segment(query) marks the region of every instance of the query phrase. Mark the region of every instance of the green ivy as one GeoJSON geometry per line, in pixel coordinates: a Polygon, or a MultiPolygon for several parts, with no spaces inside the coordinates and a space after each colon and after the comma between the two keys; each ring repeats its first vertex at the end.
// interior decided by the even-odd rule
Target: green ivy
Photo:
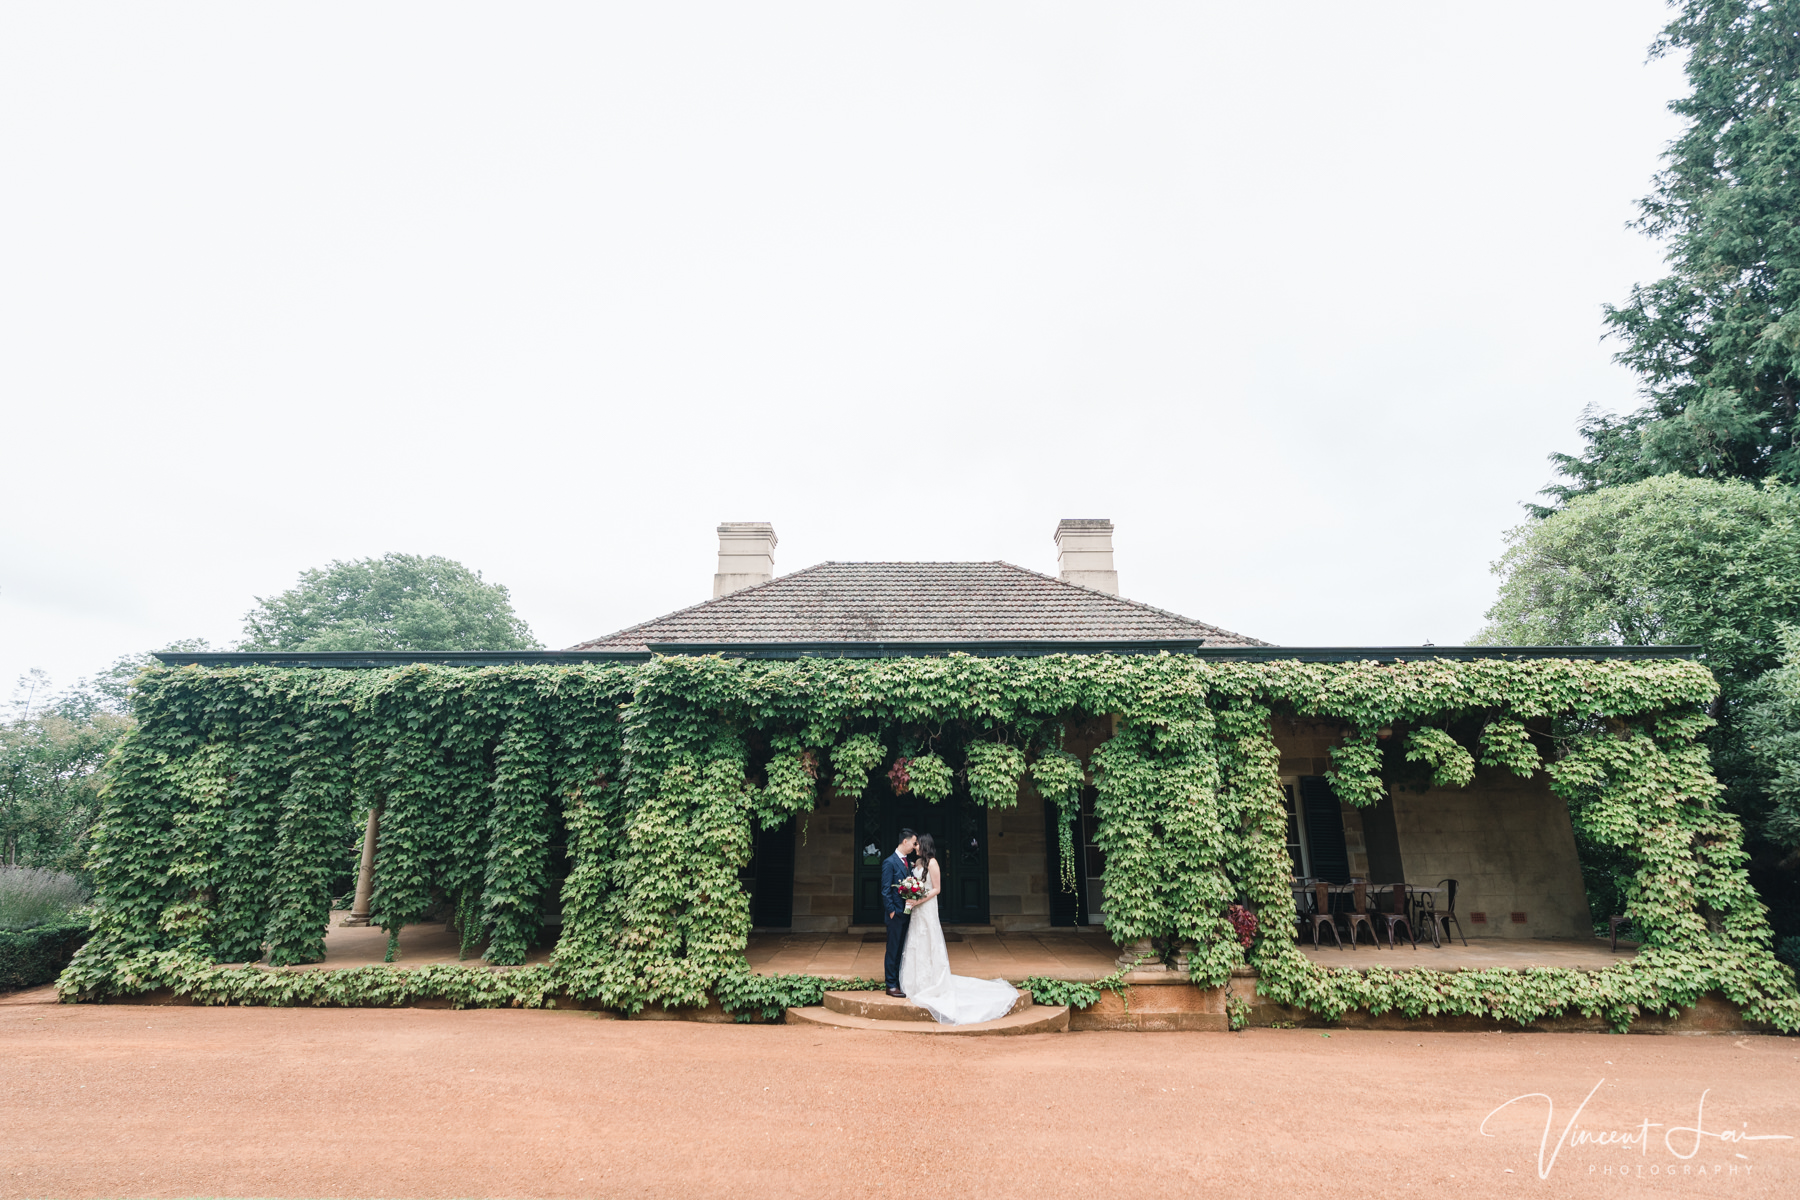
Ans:
{"type": "Polygon", "coordinates": [[[908,764],[912,792],[927,803],[937,803],[951,796],[954,784],[953,773],[942,757],[933,752],[912,757],[908,764]]]}
{"type": "Polygon", "coordinates": [[[886,749],[875,735],[868,733],[858,733],[847,738],[832,750],[832,760],[836,770],[833,781],[834,789],[838,794],[846,796],[860,796],[866,788],[870,776],[886,755],[886,749]]]}
{"type": "Polygon", "coordinates": [[[1035,1004],[1066,1006],[1073,1008],[1087,1008],[1097,1004],[1100,998],[1100,989],[1096,985],[1075,981],[1068,981],[1033,975],[1023,981],[1024,988],[1031,993],[1035,1004]]]}
{"type": "Polygon", "coordinates": [[[994,808],[1014,804],[1027,774],[1067,829],[1084,778],[1095,788],[1096,838],[1108,857],[1106,918],[1110,934],[1184,960],[1194,981],[1216,986],[1247,961],[1267,999],[1334,1017],[1348,1011],[1483,1015],[1518,1021],[1578,1012],[1626,1026],[1639,1013],[1673,1011],[1714,990],[1781,1029],[1800,1029],[1793,972],[1775,959],[1734,818],[1722,811],[1701,738],[1716,688],[1706,668],[1688,661],[1500,660],[1380,663],[1216,663],[1172,655],[768,661],[669,656],[644,664],[331,671],[266,667],[153,669],[138,682],[138,724],[118,747],[93,838],[97,913],[92,937],[59,981],[70,999],[171,987],[212,1003],[402,1003],[429,995],[460,1004],[722,1005],[736,1014],[768,1014],[827,985],[810,977],[755,977],[744,968],[750,909],[738,881],[754,829],[812,810],[824,761],[838,794],[859,795],[896,745],[916,787],[937,788],[951,769],[930,745],[961,746],[971,797],[994,808]],[[1637,864],[1626,907],[1644,948],[1607,971],[1338,971],[1311,964],[1293,943],[1284,808],[1271,723],[1278,717],[1337,720],[1351,732],[1333,751],[1332,786],[1346,802],[1369,805],[1386,793],[1381,733],[1403,728],[1408,754],[1447,787],[1472,777],[1475,762],[1524,774],[1543,769],[1585,838],[1637,864]],[[342,869],[370,809],[380,812],[374,919],[391,933],[432,913],[455,913],[490,965],[296,972],[284,968],[321,957],[331,878],[342,869]],[[1082,763],[1058,749],[1065,721],[1111,717],[1115,733],[1082,763]],[[1246,951],[1224,914],[1237,901],[1261,913],[1260,931],[1246,951]],[[548,964],[497,969],[522,962],[560,906],[560,929],[548,964]]]}
{"type": "Polygon", "coordinates": [[[979,740],[969,743],[965,748],[967,759],[966,771],[970,797],[977,803],[989,808],[1004,808],[1016,805],[1021,781],[1025,770],[1024,752],[1016,746],[979,740]]]}
{"type": "Polygon", "coordinates": [[[748,1021],[759,1015],[771,1021],[780,1019],[788,1008],[819,1006],[826,991],[872,991],[885,989],[884,981],[865,978],[850,979],[788,974],[757,975],[745,970],[737,970],[722,976],[714,986],[714,992],[724,1010],[737,1016],[739,1021],[748,1021]]]}
{"type": "Polygon", "coordinates": [[[1408,734],[1406,760],[1428,764],[1433,769],[1432,785],[1441,788],[1462,788],[1473,782],[1476,772],[1474,756],[1445,730],[1430,726],[1422,726],[1408,734]]]}

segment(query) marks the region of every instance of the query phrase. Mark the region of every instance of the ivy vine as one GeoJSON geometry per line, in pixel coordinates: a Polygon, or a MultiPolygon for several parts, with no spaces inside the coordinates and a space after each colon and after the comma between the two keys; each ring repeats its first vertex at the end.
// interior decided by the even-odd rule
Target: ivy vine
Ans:
{"type": "MultiPolygon", "coordinates": [[[[1265,998],[1333,1018],[1347,1011],[1482,1015],[1523,1022],[1577,1011],[1625,1026],[1639,1013],[1673,1011],[1714,990],[1781,1030],[1800,1028],[1793,972],[1775,960],[1735,819],[1723,811],[1700,737],[1716,687],[1705,667],[1687,661],[1501,660],[1368,663],[1212,662],[1173,655],[767,661],[672,656],[638,664],[333,671],[264,667],[154,669],[138,680],[137,725],[118,749],[94,836],[95,932],[60,981],[69,999],[170,987],[216,1003],[400,1003],[430,993],[468,1004],[724,1005],[739,1014],[769,1013],[826,985],[809,977],[754,977],[744,965],[750,914],[738,877],[754,830],[813,810],[822,786],[857,796],[898,750],[911,788],[926,798],[946,794],[958,755],[971,798],[993,808],[1014,804],[1027,777],[1056,811],[1062,886],[1072,886],[1071,828],[1082,787],[1092,783],[1097,842],[1107,855],[1106,926],[1120,943],[1150,942],[1182,956],[1194,981],[1217,987],[1248,962],[1265,998]],[[1405,729],[1405,755],[1443,787],[1467,784],[1481,767],[1546,774],[1586,836],[1638,864],[1626,907],[1643,944],[1638,956],[1602,971],[1340,971],[1315,966],[1295,948],[1283,802],[1271,724],[1278,716],[1336,719],[1349,733],[1332,751],[1331,786],[1347,804],[1370,805],[1387,792],[1383,734],[1405,729]],[[368,812],[379,813],[374,916],[390,933],[433,914],[454,915],[468,946],[484,946],[487,965],[287,972],[321,957],[333,883],[349,868],[368,812]],[[1064,723],[1109,716],[1115,732],[1083,761],[1060,748],[1064,723]],[[1227,915],[1235,903],[1261,915],[1247,948],[1227,915]],[[556,930],[548,963],[517,965],[556,930]]],[[[1076,986],[1032,980],[1033,994],[1074,996],[1076,986]]]]}

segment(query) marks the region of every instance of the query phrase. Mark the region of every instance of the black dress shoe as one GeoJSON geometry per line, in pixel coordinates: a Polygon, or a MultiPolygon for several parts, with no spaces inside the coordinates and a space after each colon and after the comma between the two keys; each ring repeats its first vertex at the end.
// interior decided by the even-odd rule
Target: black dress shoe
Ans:
{"type": "Polygon", "coordinates": [[[905,998],[905,993],[897,988],[888,988],[885,993],[891,997],[900,998],[905,998]]]}

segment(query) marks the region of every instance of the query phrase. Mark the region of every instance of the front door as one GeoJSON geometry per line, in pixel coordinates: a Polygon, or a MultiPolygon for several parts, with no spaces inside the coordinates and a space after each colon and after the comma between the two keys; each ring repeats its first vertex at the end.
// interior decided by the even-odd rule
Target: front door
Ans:
{"type": "Polygon", "coordinates": [[[959,776],[951,798],[929,805],[914,795],[895,796],[884,774],[876,773],[857,805],[854,857],[854,925],[881,925],[884,918],[880,889],[882,862],[893,853],[901,828],[932,836],[937,845],[944,888],[939,900],[940,921],[945,924],[988,924],[990,917],[988,906],[987,810],[969,800],[959,776]]]}

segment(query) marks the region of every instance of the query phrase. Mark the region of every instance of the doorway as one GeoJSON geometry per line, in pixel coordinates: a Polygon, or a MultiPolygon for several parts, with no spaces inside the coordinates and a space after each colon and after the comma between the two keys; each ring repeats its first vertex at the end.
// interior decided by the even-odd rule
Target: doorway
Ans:
{"type": "Polygon", "coordinates": [[[857,803],[853,857],[853,925],[882,925],[884,916],[880,891],[881,863],[893,853],[901,828],[932,836],[938,847],[943,886],[938,904],[942,924],[989,924],[987,810],[969,799],[963,779],[957,776],[951,797],[931,805],[912,794],[897,797],[885,776],[877,772],[857,803]]]}

